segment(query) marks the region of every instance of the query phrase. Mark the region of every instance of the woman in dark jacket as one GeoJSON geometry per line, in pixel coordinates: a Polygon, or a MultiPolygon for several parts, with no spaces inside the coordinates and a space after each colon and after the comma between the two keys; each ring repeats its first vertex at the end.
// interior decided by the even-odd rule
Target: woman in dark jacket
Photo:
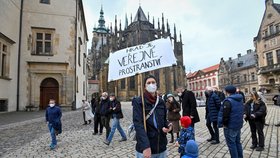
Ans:
{"type": "Polygon", "coordinates": [[[167,110],[164,102],[161,98],[157,96],[156,91],[157,90],[156,79],[154,76],[149,75],[149,76],[145,78],[144,83],[145,84],[144,88],[145,88],[143,96],[144,96],[144,103],[146,120],[144,119],[143,114],[143,106],[141,97],[137,97],[133,98],[132,102],[133,108],[133,122],[135,127],[136,135],[136,158],[149,157],[153,157],[157,156],[159,158],[163,158],[167,157],[167,139],[166,134],[171,131],[172,127],[168,125],[166,114],[167,110]],[[154,107],[154,110],[148,119],[147,116],[154,107]],[[146,131],[144,125],[144,121],[146,121],[146,131]]]}
{"type": "Polygon", "coordinates": [[[169,143],[173,143],[174,141],[174,135],[172,134],[176,133],[177,135],[177,139],[179,136],[180,126],[179,121],[181,117],[180,112],[181,111],[180,104],[175,100],[173,95],[172,94],[168,94],[167,97],[166,107],[168,112],[167,111],[168,115],[168,120],[171,124],[172,122],[173,127],[171,133],[171,139],[169,143]]]}
{"type": "Polygon", "coordinates": [[[264,135],[263,130],[265,122],[265,118],[267,111],[265,103],[262,101],[256,91],[251,93],[251,98],[250,100],[246,102],[245,106],[244,115],[244,119],[249,122],[251,132],[252,142],[252,146],[249,148],[253,149],[256,149],[256,151],[263,151],[264,149],[264,135]],[[258,132],[258,140],[257,137],[256,132],[257,134],[258,132]]]}

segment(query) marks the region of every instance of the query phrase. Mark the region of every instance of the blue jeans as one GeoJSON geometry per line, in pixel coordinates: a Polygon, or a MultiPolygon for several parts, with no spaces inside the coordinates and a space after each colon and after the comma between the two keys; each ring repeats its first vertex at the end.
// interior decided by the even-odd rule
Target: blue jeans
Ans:
{"type": "Polygon", "coordinates": [[[57,144],[56,136],[55,131],[55,129],[53,128],[51,123],[49,123],[48,126],[51,136],[51,146],[56,146],[57,144]]]}
{"type": "Polygon", "coordinates": [[[226,143],[229,149],[231,157],[234,158],[243,158],[243,151],[242,146],[240,140],[241,129],[236,130],[227,128],[224,128],[224,134],[226,141],[226,143]]]}
{"type": "MultiPolygon", "coordinates": [[[[158,154],[153,154],[152,153],[151,158],[167,158],[167,152],[165,149],[165,151],[158,154]]],[[[136,158],[144,158],[143,154],[138,152],[136,152],[136,158]]]]}
{"type": "Polygon", "coordinates": [[[122,139],[127,139],[125,134],[121,126],[120,127],[120,122],[118,118],[114,117],[113,119],[112,126],[110,133],[107,139],[110,143],[111,142],[114,135],[116,129],[118,129],[118,130],[120,133],[122,137],[122,139]]]}

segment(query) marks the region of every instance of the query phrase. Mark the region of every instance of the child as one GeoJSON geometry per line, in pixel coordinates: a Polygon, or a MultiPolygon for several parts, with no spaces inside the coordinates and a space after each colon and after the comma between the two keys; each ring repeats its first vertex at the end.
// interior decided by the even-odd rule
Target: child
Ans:
{"type": "Polygon", "coordinates": [[[185,155],[181,157],[184,158],[197,158],[198,156],[198,147],[197,143],[193,140],[189,140],[189,142],[188,140],[185,148],[185,155]]]}
{"type": "Polygon", "coordinates": [[[185,156],[185,148],[187,141],[196,139],[194,137],[194,129],[190,126],[191,124],[191,118],[188,116],[182,116],[180,120],[182,129],[180,131],[180,137],[177,139],[176,146],[180,147],[178,149],[179,154],[180,152],[181,158],[184,154],[185,156]]]}

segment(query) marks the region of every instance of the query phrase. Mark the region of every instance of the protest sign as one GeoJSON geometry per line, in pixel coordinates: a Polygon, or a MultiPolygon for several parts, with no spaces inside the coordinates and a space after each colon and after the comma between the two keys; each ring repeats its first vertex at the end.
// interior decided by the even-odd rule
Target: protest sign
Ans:
{"type": "Polygon", "coordinates": [[[156,40],[143,44],[123,49],[110,54],[109,59],[109,68],[108,81],[111,81],[133,76],[138,73],[141,73],[154,70],[165,67],[171,66],[177,63],[175,58],[170,38],[167,39],[160,39],[156,40]]]}

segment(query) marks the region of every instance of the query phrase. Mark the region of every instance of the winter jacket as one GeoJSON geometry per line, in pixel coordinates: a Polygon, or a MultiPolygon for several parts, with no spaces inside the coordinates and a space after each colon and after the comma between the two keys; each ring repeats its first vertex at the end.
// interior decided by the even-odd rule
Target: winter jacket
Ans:
{"type": "Polygon", "coordinates": [[[101,100],[100,105],[100,112],[101,116],[105,116],[110,117],[110,104],[109,106],[110,102],[109,98],[108,96],[105,100],[101,100]]]}
{"type": "Polygon", "coordinates": [[[181,129],[179,138],[177,138],[177,140],[180,146],[179,145],[178,151],[181,155],[185,155],[185,148],[187,141],[191,140],[195,140],[194,131],[195,130],[191,127],[187,127],[189,128],[183,128],[181,129]]]}
{"type": "Polygon", "coordinates": [[[166,107],[168,111],[168,121],[176,121],[180,120],[181,115],[180,114],[181,108],[179,103],[174,99],[173,102],[171,102],[167,101],[166,103],[166,107]]]}
{"type": "Polygon", "coordinates": [[[112,116],[112,118],[115,117],[118,119],[123,118],[123,115],[121,107],[121,103],[117,100],[116,99],[112,101],[109,102],[111,103],[109,103],[112,116]]]}
{"type": "MultiPolygon", "coordinates": [[[[147,131],[145,131],[143,122],[143,118],[142,101],[141,97],[136,97],[132,99],[133,113],[133,122],[135,127],[136,135],[136,151],[142,153],[147,148],[151,148],[152,155],[153,154],[157,154],[162,152],[166,150],[167,142],[166,132],[165,134],[162,130],[163,126],[164,127],[168,128],[168,125],[166,117],[166,106],[163,100],[160,98],[157,106],[152,115],[147,119],[146,123],[147,131]],[[154,117],[155,115],[156,124],[156,126],[154,122],[154,117]]],[[[145,117],[151,111],[154,106],[155,105],[151,104],[144,96],[145,112],[145,117]]]]}
{"type": "Polygon", "coordinates": [[[54,129],[59,131],[60,134],[62,129],[61,119],[62,115],[61,110],[59,107],[60,106],[55,106],[53,107],[48,107],[46,110],[45,116],[46,120],[46,121],[50,123],[54,129]]]}
{"type": "Polygon", "coordinates": [[[218,127],[226,127],[228,128],[237,130],[242,128],[243,124],[243,116],[244,110],[243,101],[242,103],[243,98],[242,95],[238,94],[232,94],[223,101],[223,104],[220,109],[218,116],[218,127]]]}
{"type": "Polygon", "coordinates": [[[191,91],[185,90],[182,94],[181,96],[182,102],[183,116],[193,116],[192,122],[195,123],[199,122],[200,120],[197,110],[197,105],[195,96],[193,92],[191,91]]]}
{"type": "Polygon", "coordinates": [[[267,113],[267,109],[265,104],[260,98],[259,103],[253,103],[253,100],[252,99],[248,101],[245,105],[244,113],[246,116],[245,120],[247,121],[249,120],[253,120],[257,122],[265,123],[265,117],[267,113]],[[251,114],[254,114],[256,118],[251,117],[251,114]],[[253,104],[253,108],[252,110],[251,104],[253,104]]]}
{"type": "Polygon", "coordinates": [[[221,103],[221,102],[217,94],[213,92],[211,92],[207,100],[207,107],[208,113],[207,111],[208,115],[207,116],[210,120],[210,122],[214,122],[217,121],[218,113],[220,109],[221,103]]]}

